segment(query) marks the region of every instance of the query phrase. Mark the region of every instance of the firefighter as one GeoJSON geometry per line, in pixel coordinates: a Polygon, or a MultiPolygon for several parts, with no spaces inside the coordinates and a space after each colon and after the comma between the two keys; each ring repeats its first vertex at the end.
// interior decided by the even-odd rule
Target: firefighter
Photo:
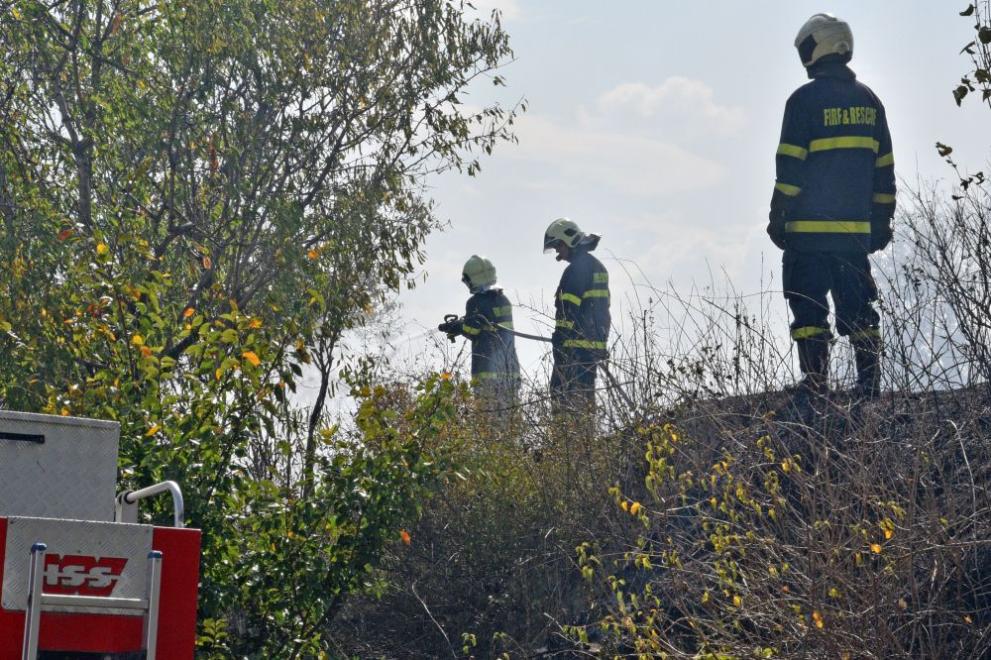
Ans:
{"type": "Polygon", "coordinates": [[[858,81],[848,64],[852,57],[853,39],[849,25],[828,13],[814,14],[799,30],[794,44],[811,80],[794,92],[787,101],[776,159],[776,177],[767,231],[774,244],[783,251],[783,289],[794,319],[791,328],[803,377],[798,391],[808,394],[826,394],[831,333],[828,319],[827,292],[833,296],[838,334],[848,337],[855,351],[858,395],[874,399],[880,395],[879,365],[880,343],[879,316],[872,304],[877,298],[877,289],[871,273],[868,255],[886,247],[893,237],[891,223],[895,206],[894,160],[884,106],[870,88],[858,81]]]}
{"type": "Polygon", "coordinates": [[[472,349],[471,373],[477,398],[484,400],[486,408],[492,411],[507,411],[515,405],[520,387],[520,374],[514,339],[513,331],[512,305],[496,282],[496,269],[489,259],[473,254],[463,266],[462,281],[472,294],[468,300],[464,317],[444,322],[438,328],[452,340],[461,334],[470,340],[472,349]]]}
{"type": "Polygon", "coordinates": [[[594,411],[596,368],[607,356],[607,343],[610,325],[608,272],[601,262],[592,255],[601,237],[595,234],[586,234],[573,222],[566,218],[558,218],[549,225],[544,236],[543,246],[545,253],[556,250],[556,260],[568,262],[555,295],[555,328],[552,337],[554,363],[551,380],[551,395],[555,407],[559,412],[565,406],[589,412],[594,411]]]}

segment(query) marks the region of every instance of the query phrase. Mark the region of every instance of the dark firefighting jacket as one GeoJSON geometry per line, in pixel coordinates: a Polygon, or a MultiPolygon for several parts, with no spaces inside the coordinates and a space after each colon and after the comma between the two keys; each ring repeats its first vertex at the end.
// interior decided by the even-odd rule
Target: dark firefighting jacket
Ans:
{"type": "Polygon", "coordinates": [[[841,62],[827,62],[810,70],[811,81],[795,91],[787,101],[776,161],[777,174],[768,230],[772,237],[783,238],[788,248],[803,252],[871,252],[871,236],[888,231],[895,206],[895,184],[892,145],[883,105],[870,88],[856,80],[854,72],[841,62]]]}
{"type": "Polygon", "coordinates": [[[602,263],[583,248],[575,248],[574,256],[564,272],[555,295],[555,330],[552,336],[552,343],[556,348],[590,350],[598,352],[605,351],[610,327],[610,316],[609,307],[610,299],[608,273],[602,263]]]}
{"type": "Polygon", "coordinates": [[[490,289],[483,292],[476,293],[468,299],[461,332],[472,341],[472,377],[479,379],[513,379],[519,377],[519,364],[515,348],[514,335],[510,332],[513,328],[512,305],[501,289],[490,289]]]}

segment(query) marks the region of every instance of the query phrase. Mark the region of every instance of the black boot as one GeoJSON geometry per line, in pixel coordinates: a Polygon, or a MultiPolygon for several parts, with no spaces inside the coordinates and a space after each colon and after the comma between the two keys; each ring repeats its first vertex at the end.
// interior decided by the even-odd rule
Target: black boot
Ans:
{"type": "Polygon", "coordinates": [[[798,387],[807,394],[824,395],[828,394],[828,379],[829,345],[828,340],[809,339],[796,340],[796,347],[798,352],[800,369],[804,376],[798,387]]]}
{"type": "Polygon", "coordinates": [[[857,385],[855,391],[858,396],[865,399],[874,400],[880,397],[880,337],[876,334],[855,339],[851,342],[855,351],[855,359],[857,371],[857,385]]]}

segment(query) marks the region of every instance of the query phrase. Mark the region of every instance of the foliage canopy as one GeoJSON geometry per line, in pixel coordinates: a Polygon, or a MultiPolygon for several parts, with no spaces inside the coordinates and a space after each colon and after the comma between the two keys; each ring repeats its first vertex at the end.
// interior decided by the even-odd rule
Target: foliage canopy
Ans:
{"type": "MultiPolygon", "coordinates": [[[[340,334],[363,323],[378,303],[405,284],[422,259],[422,240],[438,224],[422,186],[427,175],[447,168],[476,172],[476,155],[509,138],[514,112],[496,105],[469,110],[460,102],[469,83],[491,73],[512,55],[496,14],[488,21],[467,19],[464,4],[442,0],[174,0],[20,0],[4,4],[0,20],[0,401],[8,408],[115,419],[122,423],[122,476],[136,485],[173,477],[186,488],[192,522],[205,530],[203,610],[207,618],[225,616],[221,602],[236,603],[251,590],[244,571],[294,570],[251,610],[247,628],[288,630],[285,598],[275,596],[305,574],[324,586],[329,565],[338,571],[333,594],[347,594],[409,506],[403,495],[418,482],[416,447],[393,438],[390,445],[321,451],[339,440],[320,415],[340,334]],[[300,506],[313,515],[301,535],[332,533],[341,549],[353,542],[361,552],[314,550],[309,564],[283,561],[291,551],[270,541],[278,522],[296,518],[300,506]],[[291,393],[309,363],[323,378],[318,402],[310,411],[297,410],[291,393]],[[368,502],[383,502],[373,523],[346,526],[368,502]],[[247,534],[274,551],[255,556],[232,537],[247,534]],[[339,493],[371,477],[364,505],[339,493]],[[350,503],[352,510],[327,510],[327,497],[350,503]]],[[[297,632],[257,640],[236,649],[241,655],[265,651],[286,658],[297,632]]],[[[337,605],[309,596],[300,606],[309,634],[337,605]]],[[[359,426],[367,441],[384,433],[359,426]]]]}

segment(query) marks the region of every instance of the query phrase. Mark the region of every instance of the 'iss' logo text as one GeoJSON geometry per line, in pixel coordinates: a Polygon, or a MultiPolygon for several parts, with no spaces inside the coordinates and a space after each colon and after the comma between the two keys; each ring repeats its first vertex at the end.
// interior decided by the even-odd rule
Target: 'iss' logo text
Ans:
{"type": "Polygon", "coordinates": [[[52,594],[94,596],[107,597],[112,593],[126,564],[129,559],[116,557],[98,557],[79,555],[68,555],[48,554],[45,559],[43,592],[52,594]]]}

